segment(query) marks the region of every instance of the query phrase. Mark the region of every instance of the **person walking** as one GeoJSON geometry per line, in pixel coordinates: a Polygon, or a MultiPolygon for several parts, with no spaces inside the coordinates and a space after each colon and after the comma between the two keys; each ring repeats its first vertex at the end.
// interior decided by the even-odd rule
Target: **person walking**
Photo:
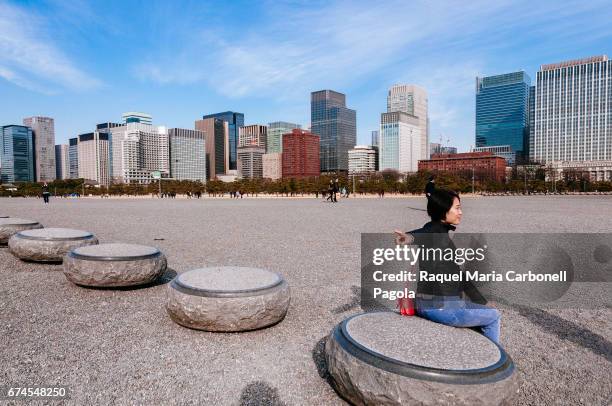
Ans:
{"type": "Polygon", "coordinates": [[[47,183],[44,183],[42,187],[42,196],[45,204],[48,204],[50,195],[49,188],[47,183]]]}
{"type": "Polygon", "coordinates": [[[328,192],[328,197],[327,195],[326,201],[330,201],[333,202],[333,189],[334,187],[333,180],[330,180],[327,192],[328,192]]]}
{"type": "MultiPolygon", "coordinates": [[[[500,333],[500,312],[494,308],[486,305],[486,300],[471,282],[460,281],[465,278],[458,278],[458,281],[435,282],[431,281],[417,281],[416,312],[419,316],[438,323],[456,327],[480,328],[482,334],[499,345],[500,333]]],[[[434,189],[428,198],[427,212],[432,220],[419,229],[408,233],[414,238],[412,244],[444,252],[448,249],[455,251],[456,247],[449,235],[449,231],[454,231],[461,221],[462,213],[459,195],[455,192],[442,189],[434,189]]],[[[460,275],[463,271],[453,260],[435,259],[419,262],[419,272],[425,271],[430,275],[460,275]]],[[[401,245],[409,240],[408,234],[396,230],[396,242],[401,245]]]]}
{"type": "Polygon", "coordinates": [[[425,187],[425,194],[428,199],[435,189],[435,176],[433,175],[432,174],[429,178],[429,180],[425,187]]]}
{"type": "Polygon", "coordinates": [[[338,179],[336,178],[333,185],[333,202],[337,203],[337,193],[339,192],[339,188],[338,179]]]}

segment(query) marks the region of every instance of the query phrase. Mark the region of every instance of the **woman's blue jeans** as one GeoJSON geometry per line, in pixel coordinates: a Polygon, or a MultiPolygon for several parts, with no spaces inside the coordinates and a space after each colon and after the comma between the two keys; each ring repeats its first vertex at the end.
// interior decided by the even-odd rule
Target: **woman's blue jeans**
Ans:
{"type": "Polygon", "coordinates": [[[495,343],[499,344],[500,330],[500,315],[499,311],[493,308],[465,300],[457,296],[437,296],[430,299],[417,298],[416,303],[416,311],[419,316],[438,323],[456,327],[479,327],[484,335],[495,343]]]}

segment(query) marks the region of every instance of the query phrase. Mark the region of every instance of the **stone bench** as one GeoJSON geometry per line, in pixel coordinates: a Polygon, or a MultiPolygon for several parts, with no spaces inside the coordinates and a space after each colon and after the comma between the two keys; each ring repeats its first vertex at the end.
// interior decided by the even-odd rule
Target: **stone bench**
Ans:
{"type": "Polygon", "coordinates": [[[347,400],[356,405],[440,405],[511,405],[518,395],[518,379],[511,359],[502,348],[482,335],[470,329],[452,327],[432,322],[415,316],[405,317],[393,312],[373,312],[360,314],[348,318],[335,327],[326,342],[325,352],[329,372],[336,390],[347,400]]]}
{"type": "Polygon", "coordinates": [[[0,218],[0,245],[7,245],[8,242],[11,236],[18,232],[25,230],[43,228],[43,226],[36,221],[27,219],[4,217],[6,218],[0,218]]]}
{"type": "Polygon", "coordinates": [[[163,274],[167,267],[167,259],[160,250],[154,247],[132,244],[110,243],[80,247],[72,250],[64,257],[63,267],[65,276],[72,282],[78,285],[94,287],[124,287],[142,285],[151,283],[163,274]]]}
{"type": "Polygon", "coordinates": [[[62,262],[64,256],[71,250],[82,246],[98,244],[98,239],[92,234],[86,231],[61,228],[44,228],[21,231],[15,234],[10,238],[8,243],[11,253],[22,260],[38,262],[62,262]]]}
{"type": "Polygon", "coordinates": [[[286,281],[278,274],[262,269],[239,267],[212,267],[188,271],[177,276],[168,287],[167,312],[176,323],[190,328],[209,331],[230,332],[253,330],[277,323],[285,317],[290,301],[290,290],[286,281]]]}

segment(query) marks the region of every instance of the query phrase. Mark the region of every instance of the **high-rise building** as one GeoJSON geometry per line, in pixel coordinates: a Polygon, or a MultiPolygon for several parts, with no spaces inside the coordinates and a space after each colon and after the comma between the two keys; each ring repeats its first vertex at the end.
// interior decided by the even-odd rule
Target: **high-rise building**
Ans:
{"type": "Polygon", "coordinates": [[[476,78],[476,110],[475,141],[476,147],[487,147],[509,145],[518,159],[522,161],[524,157],[528,156],[529,114],[529,97],[530,77],[523,71],[476,78]]]}
{"type": "Polygon", "coordinates": [[[267,137],[267,153],[282,153],[282,135],[290,132],[294,129],[299,129],[302,127],[298,124],[280,121],[276,122],[268,123],[267,137]]]}
{"type": "Polygon", "coordinates": [[[122,114],[122,123],[125,124],[134,123],[138,123],[152,125],[152,116],[148,114],[144,113],[136,112],[127,112],[122,114]]]}
{"type": "Polygon", "coordinates": [[[206,153],[206,167],[207,179],[214,179],[218,176],[226,173],[229,167],[229,127],[228,122],[221,119],[215,117],[195,121],[195,129],[204,133],[205,137],[206,153]]]}
{"type": "Polygon", "coordinates": [[[207,178],[206,175],[206,155],[205,136],[203,132],[195,130],[185,129],[173,128],[168,130],[170,154],[170,173],[172,178],[179,180],[188,180],[205,182],[207,178]]]}
{"type": "Polygon", "coordinates": [[[69,179],[76,179],[79,177],[78,166],[78,137],[69,139],[68,155],[69,157],[69,179]]]}
{"type": "Polygon", "coordinates": [[[387,103],[387,113],[396,112],[403,112],[416,117],[421,139],[419,143],[421,149],[417,159],[427,159],[429,156],[429,127],[428,104],[428,98],[426,90],[416,85],[410,84],[396,84],[391,87],[388,92],[387,103]]]}
{"type": "MultiPolygon", "coordinates": [[[[282,178],[293,178],[314,177],[320,175],[320,136],[307,131],[299,129],[294,129],[290,133],[283,134],[282,172],[282,178]]],[[[348,150],[347,152],[347,162],[348,160],[348,150]]]]}
{"type": "Polygon", "coordinates": [[[527,160],[531,161],[532,157],[531,150],[532,152],[534,147],[533,142],[534,142],[535,120],[535,85],[531,85],[529,89],[529,112],[528,117],[529,115],[529,121],[528,130],[529,132],[527,150],[527,155],[525,155],[524,160],[527,161],[527,160]]]}
{"type": "Polygon", "coordinates": [[[239,128],[239,140],[238,147],[256,145],[267,149],[267,126],[255,124],[253,125],[244,126],[239,128]]]}
{"type": "MultiPolygon", "coordinates": [[[[162,177],[170,177],[169,140],[167,127],[132,122],[124,125],[112,128],[112,149],[111,153],[112,181],[119,183],[130,183],[149,184],[153,179],[151,172],[160,172],[162,177]]],[[[82,160],[79,155],[79,165],[82,160]]]]}
{"type": "Polygon", "coordinates": [[[54,118],[34,116],[23,119],[23,125],[31,128],[34,136],[34,157],[36,182],[42,182],[51,181],[55,179],[55,143],[54,118]]]}
{"type": "Polygon", "coordinates": [[[346,107],[346,95],[330,90],[322,90],[311,93],[311,132],[320,137],[320,172],[348,171],[348,151],[356,145],[356,111],[346,107]]]}
{"type": "Polygon", "coordinates": [[[422,140],[418,118],[412,115],[402,112],[396,111],[396,112],[381,113],[381,125],[379,143],[379,170],[392,169],[402,172],[416,172],[418,169],[418,162],[423,152],[421,145],[422,140]]]}
{"type": "Polygon", "coordinates": [[[34,138],[32,129],[26,126],[16,125],[0,126],[0,183],[27,182],[35,182],[34,143],[34,138]]]}
{"type": "Polygon", "coordinates": [[[280,179],[282,176],[282,153],[267,153],[262,156],[263,172],[263,178],[274,180],[280,179]]]}
{"type": "Polygon", "coordinates": [[[59,144],[55,146],[56,177],[56,179],[61,179],[61,180],[70,178],[70,173],[69,150],[69,146],[65,144],[59,144]]]}
{"type": "Polygon", "coordinates": [[[237,170],[237,152],[239,133],[239,128],[244,126],[244,114],[230,111],[203,116],[203,119],[212,118],[218,118],[228,123],[229,166],[227,170],[237,170]]]}
{"type": "Polygon", "coordinates": [[[537,73],[535,93],[533,148],[530,152],[532,160],[544,164],[548,164],[560,170],[569,169],[589,173],[591,180],[612,179],[612,62],[606,55],[543,65],[537,73]]]}
{"type": "Polygon", "coordinates": [[[348,151],[349,157],[349,175],[364,174],[376,172],[376,155],[375,147],[371,147],[363,145],[358,145],[348,151]]]}
{"type": "Polygon", "coordinates": [[[239,146],[237,151],[238,157],[237,166],[238,164],[238,171],[241,177],[249,179],[259,178],[263,178],[263,156],[265,153],[265,148],[254,144],[252,145],[239,146]]]}
{"type": "Polygon", "coordinates": [[[95,131],[90,133],[80,134],[78,137],[78,177],[87,180],[94,181],[101,185],[109,185],[111,177],[110,174],[111,169],[110,162],[110,152],[109,141],[110,137],[107,131],[95,131]]]}
{"type": "Polygon", "coordinates": [[[377,130],[375,130],[371,132],[371,146],[376,147],[378,147],[379,143],[379,131],[377,130]]]}

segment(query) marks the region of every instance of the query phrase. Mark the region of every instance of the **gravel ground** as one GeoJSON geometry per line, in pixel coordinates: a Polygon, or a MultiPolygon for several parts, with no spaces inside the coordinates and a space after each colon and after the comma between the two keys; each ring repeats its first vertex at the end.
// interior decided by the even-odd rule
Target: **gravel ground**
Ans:
{"type": "MultiPolygon", "coordinates": [[[[2,341],[0,356],[0,386],[66,385],[72,392],[67,404],[146,404],[335,405],[344,403],[328,385],[322,356],[323,340],[335,324],[359,311],[360,257],[360,233],[417,228],[426,221],[423,198],[389,199],[347,199],[333,205],[314,199],[207,199],[197,200],[93,199],[73,200],[53,199],[47,207],[38,199],[0,199],[0,214],[36,219],[46,226],[84,229],[95,233],[101,242],[120,242],[156,245],[166,254],[170,269],[162,282],[146,288],[118,290],[99,290],[76,287],[66,280],[59,266],[24,263],[12,257],[6,248],[0,248],[0,274],[4,281],[0,287],[0,334],[2,341]],[[164,311],[166,281],[181,272],[200,267],[224,265],[260,267],[282,273],[292,287],[292,301],[286,320],[268,329],[236,334],[221,334],[190,330],[173,323],[164,311]]],[[[502,306],[502,344],[515,361],[521,380],[520,405],[578,404],[591,405],[610,404],[612,394],[612,310],[607,308],[592,310],[542,310],[526,306],[509,308],[502,306]]],[[[520,197],[463,198],[464,217],[460,232],[611,232],[612,196],[520,197]]]]}

